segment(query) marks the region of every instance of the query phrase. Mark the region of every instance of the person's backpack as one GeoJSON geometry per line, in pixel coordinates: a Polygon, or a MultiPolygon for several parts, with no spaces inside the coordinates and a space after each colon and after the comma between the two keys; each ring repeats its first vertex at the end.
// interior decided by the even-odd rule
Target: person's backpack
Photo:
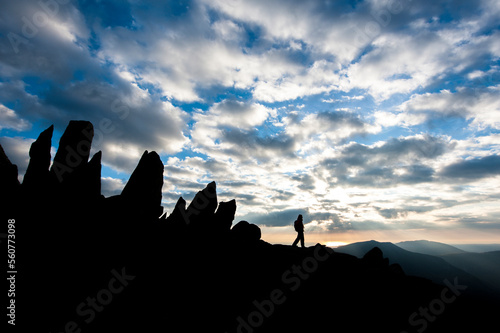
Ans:
{"type": "Polygon", "coordinates": [[[301,223],[297,220],[295,220],[294,224],[294,228],[296,232],[298,232],[302,231],[300,224],[301,223]]]}

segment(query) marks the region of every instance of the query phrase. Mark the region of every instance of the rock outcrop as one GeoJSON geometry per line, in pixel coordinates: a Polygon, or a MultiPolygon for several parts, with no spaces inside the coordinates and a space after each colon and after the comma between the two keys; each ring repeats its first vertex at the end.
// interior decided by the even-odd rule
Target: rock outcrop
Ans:
{"type": "Polygon", "coordinates": [[[10,161],[5,152],[2,146],[0,144],[0,181],[2,185],[2,192],[7,195],[9,191],[13,190],[17,190],[20,184],[18,178],[18,170],[17,166],[10,161]]]}
{"type": "Polygon", "coordinates": [[[216,184],[215,182],[211,182],[201,191],[198,192],[186,210],[189,220],[189,225],[194,228],[201,228],[212,229],[211,222],[213,220],[214,214],[217,208],[217,201],[216,184]]]}
{"type": "Polygon", "coordinates": [[[153,151],[151,152],[145,151],[127,183],[121,193],[121,197],[127,202],[127,210],[135,215],[139,214],[146,218],[158,218],[163,214],[163,209],[161,205],[163,180],[163,174],[164,166],[158,154],[153,151]]]}
{"type": "Polygon", "coordinates": [[[236,211],[236,200],[233,199],[227,202],[220,202],[214,217],[215,223],[217,224],[216,227],[222,232],[228,231],[231,229],[232,223],[234,219],[236,211]]]}
{"type": "Polygon", "coordinates": [[[185,229],[187,227],[189,220],[188,222],[188,217],[186,213],[186,201],[182,198],[184,197],[180,197],[177,202],[171,214],[166,217],[165,225],[170,225],[174,228],[177,229],[181,228],[185,229]]]}
{"type": "Polygon", "coordinates": [[[78,176],[79,172],[85,165],[89,159],[94,132],[92,123],[85,121],[70,121],[68,126],[62,136],[60,140],[58,149],[53,161],[53,165],[49,171],[56,182],[66,185],[67,189],[76,185],[78,188],[78,176]]]}
{"type": "Polygon", "coordinates": [[[29,152],[30,160],[25,174],[23,180],[23,185],[28,191],[40,194],[47,190],[47,186],[49,186],[49,170],[51,159],[51,143],[54,126],[52,125],[42,132],[37,139],[32,144],[29,152]]]}
{"type": "Polygon", "coordinates": [[[259,227],[246,221],[239,221],[231,230],[231,235],[239,244],[250,245],[254,245],[260,240],[261,236],[261,231],[259,227]]]}
{"type": "Polygon", "coordinates": [[[383,252],[378,247],[374,247],[363,256],[362,260],[367,263],[367,265],[373,268],[388,268],[389,264],[389,260],[388,259],[383,257],[383,252]]]}
{"type": "Polygon", "coordinates": [[[0,195],[0,216],[5,223],[6,219],[10,219],[14,216],[9,214],[15,208],[16,202],[14,201],[18,200],[20,185],[18,178],[18,169],[16,165],[11,162],[5,153],[2,146],[0,144],[0,182],[1,186],[0,195]]]}

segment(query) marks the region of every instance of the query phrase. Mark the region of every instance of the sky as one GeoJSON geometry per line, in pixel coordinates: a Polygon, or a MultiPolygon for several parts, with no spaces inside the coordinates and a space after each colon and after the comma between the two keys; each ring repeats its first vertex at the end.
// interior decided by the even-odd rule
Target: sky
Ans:
{"type": "Polygon", "coordinates": [[[90,120],[96,130],[91,154],[102,151],[102,193],[107,196],[119,194],[145,150],[158,152],[165,166],[162,204],[169,214],[181,195],[189,202],[208,183],[216,180],[219,201],[237,200],[236,222],[243,219],[261,226],[263,239],[272,243],[291,243],[295,236],[292,225],[298,214],[304,215],[306,243],[347,243],[364,240],[395,241],[425,239],[450,243],[499,243],[500,227],[500,2],[496,0],[461,1],[441,0],[392,0],[324,1],[272,0],[115,1],[59,0],[19,1],[0,0],[0,143],[13,163],[18,165],[21,182],[29,160],[29,147],[41,131],[54,124],[53,157],[62,133],[70,120],[90,120]]]}

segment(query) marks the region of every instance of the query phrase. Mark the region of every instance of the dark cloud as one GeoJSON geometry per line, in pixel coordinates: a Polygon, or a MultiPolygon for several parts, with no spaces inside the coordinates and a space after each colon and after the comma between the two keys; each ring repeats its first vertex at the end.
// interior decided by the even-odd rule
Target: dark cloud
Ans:
{"type": "Polygon", "coordinates": [[[183,189],[188,189],[193,191],[190,192],[195,193],[198,191],[203,189],[206,185],[198,182],[188,180],[181,178],[169,176],[165,176],[164,179],[164,183],[167,185],[172,185],[180,187],[183,189]]]}
{"type": "Polygon", "coordinates": [[[333,130],[345,127],[347,126],[354,129],[361,131],[365,128],[366,123],[362,120],[358,114],[348,112],[344,111],[324,111],[318,113],[317,117],[320,122],[327,122],[331,125],[331,129],[333,130]]]}
{"type": "Polygon", "coordinates": [[[273,193],[272,199],[274,202],[279,201],[288,201],[292,199],[297,194],[288,191],[280,190],[274,190],[274,195],[273,193]]]}
{"type": "Polygon", "coordinates": [[[304,223],[307,230],[312,232],[319,231],[343,231],[352,229],[351,223],[348,221],[344,221],[336,212],[314,212],[307,208],[292,208],[279,211],[274,211],[267,213],[249,213],[241,218],[245,220],[259,225],[272,227],[281,226],[293,226],[293,223],[297,218],[299,214],[303,215],[304,223]],[[316,220],[316,223],[312,224],[310,223],[316,220]]]}
{"type": "Polygon", "coordinates": [[[382,217],[389,219],[404,218],[411,212],[418,213],[422,213],[432,211],[438,207],[432,206],[404,206],[401,208],[386,208],[374,207],[382,217]]]}
{"type": "Polygon", "coordinates": [[[305,215],[308,210],[302,209],[296,209],[292,208],[287,210],[264,213],[249,213],[242,217],[242,219],[255,224],[266,226],[292,226],[294,222],[299,214],[305,215]]]}
{"type": "Polygon", "coordinates": [[[391,138],[382,145],[377,147],[370,147],[356,143],[348,146],[343,152],[347,159],[346,161],[356,165],[362,165],[364,161],[376,159],[390,161],[395,159],[408,158],[414,158],[418,159],[423,158],[428,159],[432,159],[442,155],[455,146],[443,138],[429,135],[425,135],[421,137],[397,138],[391,138]]]}
{"type": "Polygon", "coordinates": [[[426,135],[421,137],[399,138],[393,138],[379,146],[368,146],[357,143],[346,145],[337,158],[327,158],[321,162],[322,168],[329,171],[331,183],[371,187],[382,187],[393,186],[397,184],[416,184],[426,182],[431,182],[435,180],[435,170],[430,166],[426,165],[427,161],[432,161],[455,147],[443,138],[426,135]]]}
{"type": "Polygon", "coordinates": [[[495,176],[500,174],[500,156],[496,155],[489,156],[467,160],[464,160],[447,166],[439,173],[442,177],[459,179],[470,180],[476,180],[481,179],[486,177],[495,176]]]}
{"type": "Polygon", "coordinates": [[[490,212],[482,213],[479,215],[472,212],[470,213],[456,214],[442,215],[438,215],[439,221],[446,222],[450,222],[460,227],[467,228],[472,228],[481,230],[485,230],[486,232],[490,232],[490,230],[496,230],[500,229],[500,213],[496,212],[490,212]]]}
{"type": "Polygon", "coordinates": [[[222,131],[222,135],[221,141],[231,143],[232,147],[223,151],[229,156],[246,157],[252,159],[256,159],[264,162],[277,157],[282,158],[291,158],[295,157],[294,151],[295,145],[295,140],[285,134],[280,134],[276,136],[263,136],[261,132],[257,129],[250,131],[243,131],[235,129],[227,128],[222,131]]]}
{"type": "Polygon", "coordinates": [[[225,180],[224,180],[222,180],[222,181],[218,183],[220,187],[221,186],[233,188],[241,188],[255,185],[254,183],[246,181],[225,180]]]}
{"type": "Polygon", "coordinates": [[[294,176],[291,179],[298,182],[299,183],[298,188],[305,191],[311,191],[315,189],[315,178],[312,176],[308,174],[302,174],[294,176]]]}

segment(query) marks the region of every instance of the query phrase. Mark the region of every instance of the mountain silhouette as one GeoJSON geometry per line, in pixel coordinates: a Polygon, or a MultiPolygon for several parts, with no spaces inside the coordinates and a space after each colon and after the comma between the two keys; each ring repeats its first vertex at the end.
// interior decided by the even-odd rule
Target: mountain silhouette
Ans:
{"type": "Polygon", "coordinates": [[[450,254],[460,253],[464,253],[465,251],[450,245],[438,242],[431,241],[425,240],[419,240],[417,241],[408,241],[395,243],[395,245],[399,247],[408,251],[413,252],[430,255],[439,256],[450,254]]]}
{"type": "Polygon", "coordinates": [[[479,279],[463,270],[456,267],[440,257],[424,254],[407,251],[389,242],[379,242],[372,240],[371,241],[354,243],[336,248],[336,251],[353,255],[358,257],[362,257],[370,250],[375,247],[380,248],[388,259],[390,263],[398,263],[407,274],[422,277],[428,279],[436,283],[442,284],[444,280],[452,280],[456,277],[471,289],[477,292],[487,294],[492,290],[479,279]]]}
{"type": "Polygon", "coordinates": [[[493,252],[477,253],[466,253],[468,252],[452,254],[441,256],[443,259],[452,265],[474,275],[483,281],[498,293],[500,293],[500,251],[491,251],[493,252]]]}
{"type": "Polygon", "coordinates": [[[101,332],[177,330],[184,332],[317,332],[329,330],[342,330],[350,332],[415,332],[423,329],[427,332],[455,332],[469,326],[480,332],[494,326],[499,307],[496,299],[480,297],[462,288],[460,283],[473,284],[473,280],[439,258],[408,252],[389,243],[370,242],[344,247],[355,251],[361,258],[319,245],[303,248],[266,243],[259,227],[249,221],[234,221],[237,201],[218,202],[216,182],[208,183],[189,203],[181,196],[172,212],[164,212],[160,205],[163,185],[163,164],[157,152],[145,151],[120,195],[105,198],[100,192],[101,151],[90,157],[93,134],[93,125],[86,121],[71,121],[61,138],[58,150],[50,166],[50,151],[53,127],[46,129],[31,146],[29,165],[22,185],[17,179],[17,169],[0,148],[0,178],[3,189],[0,204],[2,218],[15,219],[17,240],[16,244],[17,276],[16,285],[17,329],[26,332],[101,332]],[[418,265],[429,268],[438,283],[416,276],[418,265]],[[440,264],[451,272],[449,287],[442,286],[440,264]],[[434,313],[430,318],[421,312],[423,308],[434,313]]]}
{"type": "Polygon", "coordinates": [[[454,244],[453,246],[467,252],[475,252],[479,253],[496,251],[500,251],[500,244],[454,244]]]}
{"type": "Polygon", "coordinates": [[[500,292],[500,251],[493,251],[481,253],[470,253],[453,246],[447,244],[423,240],[418,241],[397,242],[395,245],[412,252],[432,255],[440,257],[450,264],[476,277],[497,293],[500,292]]]}

